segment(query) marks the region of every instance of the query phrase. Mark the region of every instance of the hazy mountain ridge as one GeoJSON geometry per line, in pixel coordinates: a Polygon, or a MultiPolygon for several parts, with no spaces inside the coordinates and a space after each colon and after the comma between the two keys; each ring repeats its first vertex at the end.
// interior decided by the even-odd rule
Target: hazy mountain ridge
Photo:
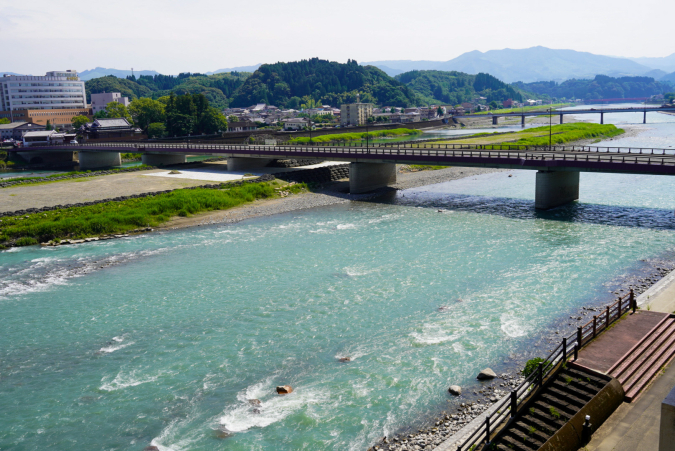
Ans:
{"type": "MultiPolygon", "coordinates": [[[[385,72],[389,69],[408,71],[413,70],[430,70],[457,71],[471,74],[488,73],[507,83],[519,81],[528,82],[557,80],[562,81],[573,78],[592,78],[599,74],[612,76],[643,75],[655,69],[627,58],[620,58],[562,49],[552,49],[539,46],[526,49],[513,49],[491,50],[486,52],[474,51],[468,52],[446,62],[436,61],[394,61],[390,60],[384,61],[364,62],[363,65],[373,65],[380,68],[385,72]]],[[[662,59],[670,61],[670,56],[662,59]]]]}

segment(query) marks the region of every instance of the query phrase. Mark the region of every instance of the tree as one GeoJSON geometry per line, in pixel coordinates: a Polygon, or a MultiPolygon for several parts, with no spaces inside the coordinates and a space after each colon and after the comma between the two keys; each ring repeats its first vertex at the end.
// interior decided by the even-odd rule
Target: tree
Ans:
{"type": "Polygon", "coordinates": [[[442,116],[444,115],[444,111],[442,107],[440,105],[437,109],[437,116],[442,116]]]}
{"type": "Polygon", "coordinates": [[[499,109],[499,104],[495,101],[494,100],[490,102],[489,106],[491,110],[494,110],[499,109]]]}
{"type": "Polygon", "coordinates": [[[141,98],[132,101],[129,107],[129,111],[132,116],[134,121],[142,130],[146,131],[148,127],[151,123],[162,123],[166,120],[165,108],[164,104],[159,101],[148,98],[141,98]]]}
{"type": "Polygon", "coordinates": [[[100,119],[109,117],[107,115],[107,114],[105,110],[100,110],[92,116],[95,119],[100,119]]]}
{"type": "Polygon", "coordinates": [[[123,118],[127,120],[131,124],[133,124],[133,120],[130,114],[128,109],[125,105],[118,102],[109,102],[106,107],[106,114],[108,118],[123,118]]]}
{"type": "Polygon", "coordinates": [[[239,118],[238,117],[234,115],[230,115],[227,119],[228,123],[237,122],[239,122],[239,118]]]}
{"type": "Polygon", "coordinates": [[[83,115],[79,115],[74,117],[71,120],[72,125],[74,129],[79,130],[81,127],[89,122],[89,118],[83,115]]]}
{"type": "Polygon", "coordinates": [[[166,135],[166,128],[164,123],[156,122],[157,123],[152,123],[148,125],[147,129],[147,133],[149,138],[160,138],[166,135]]]}
{"type": "Polygon", "coordinates": [[[53,130],[53,128],[51,124],[50,120],[47,120],[46,125],[46,130],[49,131],[53,130]]]}
{"type": "Polygon", "coordinates": [[[10,124],[10,120],[7,118],[0,118],[0,124],[10,124]]]}
{"type": "Polygon", "coordinates": [[[214,134],[218,132],[227,130],[227,120],[224,115],[214,108],[209,107],[199,120],[198,125],[198,132],[202,134],[214,134]]]}

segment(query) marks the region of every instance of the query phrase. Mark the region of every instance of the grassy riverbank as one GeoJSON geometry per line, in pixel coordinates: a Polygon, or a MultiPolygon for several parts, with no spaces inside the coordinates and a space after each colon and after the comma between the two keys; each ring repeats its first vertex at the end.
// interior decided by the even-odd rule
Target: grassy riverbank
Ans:
{"type": "Polygon", "coordinates": [[[125,233],[140,227],[155,227],[177,216],[189,216],[202,212],[228,209],[260,199],[279,197],[281,191],[296,193],[307,189],[305,184],[288,185],[284,182],[276,180],[272,182],[252,183],[230,187],[223,185],[221,189],[181,189],[155,196],[81,207],[75,207],[12,217],[4,217],[0,222],[0,247],[32,245],[56,239],[79,239],[103,235],[125,233]]]}
{"type": "Polygon", "coordinates": [[[543,146],[549,144],[549,132],[553,146],[591,139],[606,139],[623,134],[624,130],[611,124],[571,123],[572,124],[553,125],[549,131],[549,126],[538,127],[516,132],[472,135],[460,140],[438,141],[438,143],[459,144],[495,145],[506,144],[528,146],[543,146]]]}
{"type": "Polygon", "coordinates": [[[498,114],[511,113],[534,112],[545,111],[550,108],[554,109],[566,107],[573,106],[573,104],[565,103],[556,103],[558,104],[553,104],[530,106],[518,108],[506,108],[476,113],[474,114],[479,115],[498,114]]]}
{"type": "MultiPolygon", "coordinates": [[[[19,177],[15,177],[3,180],[9,182],[27,182],[23,185],[30,184],[35,184],[48,183],[56,181],[62,181],[57,179],[61,179],[64,177],[70,177],[80,175],[90,175],[95,176],[106,175],[104,174],[95,174],[98,170],[93,172],[90,170],[85,171],[75,171],[59,173],[45,176],[19,177]]],[[[130,168],[112,168],[104,170],[114,173],[125,172],[130,168]]],[[[156,169],[155,167],[147,165],[139,165],[132,168],[140,170],[145,169],[156,169]]]]}
{"type": "MultiPolygon", "coordinates": [[[[422,133],[422,131],[418,130],[402,128],[397,128],[398,129],[383,130],[365,133],[347,133],[323,135],[322,136],[312,137],[311,141],[315,143],[337,142],[360,141],[365,140],[367,135],[369,139],[396,136],[416,135],[422,133]]],[[[294,138],[289,141],[292,144],[306,144],[310,142],[310,137],[297,137],[299,138],[294,138]]]]}

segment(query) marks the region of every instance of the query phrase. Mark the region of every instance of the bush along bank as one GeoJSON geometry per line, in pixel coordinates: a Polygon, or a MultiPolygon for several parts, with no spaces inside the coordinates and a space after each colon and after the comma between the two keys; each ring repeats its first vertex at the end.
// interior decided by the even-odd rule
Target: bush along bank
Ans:
{"type": "MultiPolygon", "coordinates": [[[[2,214],[0,221],[0,246],[24,246],[48,242],[57,243],[62,240],[119,235],[134,231],[144,231],[148,228],[154,227],[177,216],[190,216],[199,212],[228,209],[254,200],[279,196],[279,191],[273,182],[275,178],[271,175],[265,175],[255,180],[242,181],[225,184],[213,184],[170,191],[162,191],[108,199],[101,201],[25,210],[2,214]]],[[[284,188],[284,193],[297,193],[307,188],[305,184],[295,184],[284,188]]]]}
{"type": "MultiPolygon", "coordinates": [[[[523,138],[510,142],[505,141],[503,144],[525,146],[531,147],[538,146],[560,145],[572,142],[596,138],[611,138],[623,134],[625,131],[611,124],[574,123],[570,124],[557,125],[550,127],[546,126],[528,129],[522,133],[544,132],[544,136],[523,138]],[[550,130],[550,139],[547,134],[550,130]]],[[[484,148],[488,149],[491,147],[487,146],[484,148]]]]}
{"type": "MultiPolygon", "coordinates": [[[[384,130],[362,133],[347,133],[323,135],[311,138],[312,143],[344,142],[351,141],[358,141],[365,140],[366,136],[370,139],[395,136],[417,135],[423,132],[420,130],[401,128],[396,129],[384,130]]],[[[288,140],[290,144],[310,144],[310,137],[299,137],[288,140]]]]}
{"type": "Polygon", "coordinates": [[[0,182],[0,188],[5,188],[19,185],[41,183],[66,180],[82,178],[99,176],[119,173],[141,171],[143,170],[158,169],[154,166],[142,165],[134,167],[104,170],[91,172],[92,171],[82,171],[70,172],[62,174],[58,174],[42,177],[30,177],[14,178],[4,182],[0,182]]]}

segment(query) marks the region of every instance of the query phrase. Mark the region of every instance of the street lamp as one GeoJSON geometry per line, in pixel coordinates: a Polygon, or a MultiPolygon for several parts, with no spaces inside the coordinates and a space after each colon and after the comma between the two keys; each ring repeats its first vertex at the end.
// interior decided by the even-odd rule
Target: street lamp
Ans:
{"type": "Polygon", "coordinates": [[[552,108],[549,108],[549,151],[551,151],[552,145],[552,108]]]}

